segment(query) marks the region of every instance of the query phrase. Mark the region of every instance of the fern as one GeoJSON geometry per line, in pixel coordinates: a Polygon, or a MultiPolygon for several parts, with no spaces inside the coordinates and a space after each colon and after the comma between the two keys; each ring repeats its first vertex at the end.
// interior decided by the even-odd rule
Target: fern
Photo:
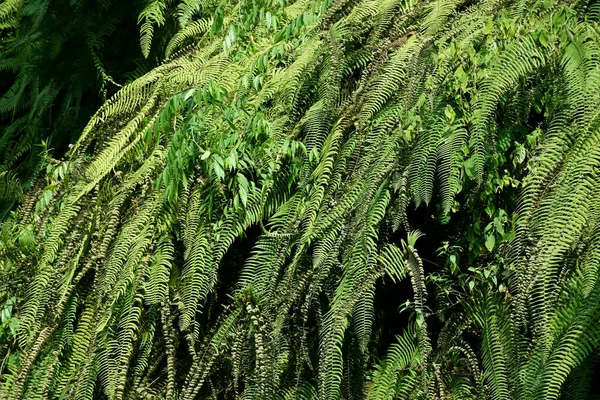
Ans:
{"type": "Polygon", "coordinates": [[[147,59],[150,53],[155,26],[162,26],[165,22],[164,12],[166,8],[165,1],[160,0],[146,2],[145,8],[140,13],[138,17],[138,24],[140,24],[140,44],[143,56],[144,55],[147,59]]]}
{"type": "MultiPolygon", "coordinates": [[[[0,96],[0,300],[4,302],[0,335],[2,398],[91,398],[438,399],[535,399],[584,398],[600,347],[598,269],[600,232],[599,169],[600,39],[594,2],[400,1],[145,1],[141,8],[100,1],[84,19],[85,0],[66,6],[45,2],[5,2],[0,8],[0,32],[9,39],[0,45],[0,72],[16,77],[0,96]],[[66,57],[75,38],[83,51],[72,63],[84,66],[62,79],[48,78],[33,67],[66,57]],[[115,69],[116,36],[140,29],[141,59],[115,69]],[[57,136],[59,131],[81,133],[71,147],[57,136]],[[90,92],[109,100],[87,103],[90,92]]],[[[139,48],[136,38],[122,49],[139,48]]]]}

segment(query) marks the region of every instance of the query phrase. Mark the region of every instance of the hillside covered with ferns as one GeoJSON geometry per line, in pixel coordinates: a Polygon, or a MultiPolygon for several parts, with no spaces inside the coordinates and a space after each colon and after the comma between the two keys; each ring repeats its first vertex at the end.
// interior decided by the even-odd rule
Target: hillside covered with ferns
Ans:
{"type": "Polygon", "coordinates": [[[88,0],[0,0],[0,399],[151,400],[237,399],[294,400],[376,399],[457,400],[600,400],[600,374],[600,0],[88,0]]]}

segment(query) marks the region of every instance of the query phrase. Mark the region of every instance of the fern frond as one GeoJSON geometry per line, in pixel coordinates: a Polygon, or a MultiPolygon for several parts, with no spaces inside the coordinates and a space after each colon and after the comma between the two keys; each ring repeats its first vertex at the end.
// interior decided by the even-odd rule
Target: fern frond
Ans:
{"type": "Polygon", "coordinates": [[[143,56],[147,58],[149,56],[152,43],[152,39],[154,32],[155,26],[162,26],[165,22],[164,12],[166,8],[166,3],[162,0],[150,0],[145,5],[145,6],[138,16],[138,24],[140,24],[140,44],[143,56]]]}

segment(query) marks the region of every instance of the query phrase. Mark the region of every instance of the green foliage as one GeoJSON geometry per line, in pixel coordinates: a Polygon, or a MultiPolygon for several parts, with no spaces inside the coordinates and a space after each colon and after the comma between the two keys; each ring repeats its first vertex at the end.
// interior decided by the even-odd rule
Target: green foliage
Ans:
{"type": "MultiPolygon", "coordinates": [[[[63,160],[54,160],[45,146],[40,163],[46,166],[31,188],[20,189],[18,166],[0,173],[1,211],[8,216],[0,230],[0,294],[3,298],[1,396],[8,399],[36,398],[117,399],[151,398],[354,399],[533,399],[587,398],[600,344],[600,193],[597,184],[600,172],[600,14],[597,2],[386,1],[205,1],[146,1],[136,13],[135,44],[146,58],[168,57],[159,65],[135,77],[99,107],[63,160]],[[381,313],[381,290],[389,285],[397,295],[382,300],[409,312],[391,344],[384,338],[390,329],[381,313]],[[419,213],[427,214],[427,223],[417,221],[419,213]],[[413,291],[403,294],[403,280],[413,291]]],[[[6,125],[10,136],[40,105],[53,103],[62,89],[76,97],[81,90],[45,82],[33,95],[29,81],[17,81],[4,109],[19,116],[6,125]],[[19,107],[17,97],[33,102],[19,107]]],[[[14,2],[0,8],[0,21],[12,21],[28,9],[14,2]]],[[[9,44],[21,37],[22,25],[8,26],[9,44]]],[[[117,3],[106,2],[101,16],[119,15],[117,3]]],[[[92,62],[104,85],[112,82],[107,72],[92,62]]],[[[60,122],[38,119],[47,129],[58,129],[60,122]]],[[[21,142],[6,139],[12,155],[21,142]]],[[[20,60],[44,60],[26,53],[20,60]]]]}
{"type": "MultiPolygon", "coordinates": [[[[156,9],[161,9],[159,5],[150,4],[141,10],[142,30],[142,54],[137,43],[137,37],[131,35],[137,27],[131,14],[137,10],[135,3],[110,0],[98,1],[81,0],[66,2],[50,2],[46,0],[9,0],[0,4],[0,114],[0,173],[10,173],[23,189],[40,189],[39,174],[44,167],[46,149],[54,158],[61,158],[75,140],[91,116],[103,102],[124,84],[148,71],[161,59],[166,43],[159,43],[150,58],[150,44],[154,25],[164,25],[166,31],[176,24],[174,20],[168,25],[156,9]]],[[[19,199],[0,188],[0,218],[5,218],[6,208],[10,211],[19,199]]]]}

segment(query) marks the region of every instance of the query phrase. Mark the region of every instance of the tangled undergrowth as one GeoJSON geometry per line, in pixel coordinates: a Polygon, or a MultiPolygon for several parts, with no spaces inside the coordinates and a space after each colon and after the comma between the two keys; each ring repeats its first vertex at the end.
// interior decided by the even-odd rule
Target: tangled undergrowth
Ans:
{"type": "MultiPolygon", "coordinates": [[[[1,292],[18,311],[18,327],[2,329],[2,399],[184,399],[207,398],[292,399],[588,399],[600,344],[600,186],[600,2],[415,0],[179,1],[151,0],[140,16],[142,54],[151,54],[154,30],[176,16],[179,29],[164,43],[165,61],[120,89],[99,108],[63,160],[44,152],[44,169],[0,228],[1,292]],[[387,323],[380,303],[407,317],[391,343],[386,343],[387,323]],[[418,251],[429,236],[435,255],[418,251]],[[413,216],[425,209],[428,223],[414,222],[413,216]]],[[[0,196],[21,183],[4,171],[0,196]]]]}

